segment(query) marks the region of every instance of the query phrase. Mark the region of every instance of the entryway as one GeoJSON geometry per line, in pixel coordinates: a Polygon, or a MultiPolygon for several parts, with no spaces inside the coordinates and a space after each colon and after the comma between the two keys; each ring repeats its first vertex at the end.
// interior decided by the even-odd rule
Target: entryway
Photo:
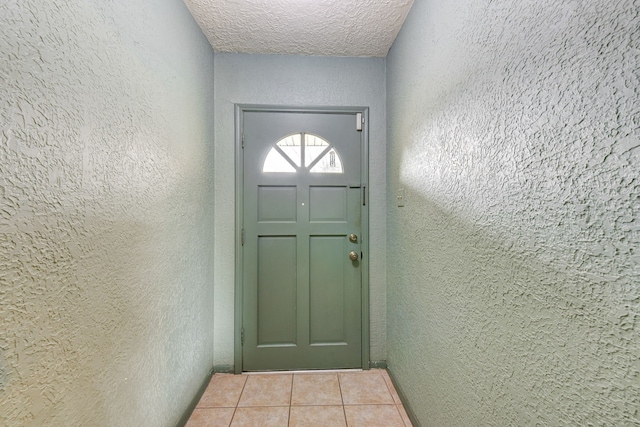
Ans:
{"type": "Polygon", "coordinates": [[[236,305],[240,344],[236,349],[236,372],[246,371],[355,368],[368,368],[368,312],[367,265],[367,157],[366,108],[338,109],[307,109],[237,106],[238,155],[237,216],[240,232],[237,259],[237,298],[236,305]]]}

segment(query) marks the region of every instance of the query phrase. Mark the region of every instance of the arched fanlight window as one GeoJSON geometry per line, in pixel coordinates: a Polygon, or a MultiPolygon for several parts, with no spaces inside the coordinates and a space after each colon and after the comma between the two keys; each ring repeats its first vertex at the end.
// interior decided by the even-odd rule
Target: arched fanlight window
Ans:
{"type": "Polygon", "coordinates": [[[298,133],[283,138],[274,145],[267,155],[263,167],[263,172],[271,172],[294,173],[299,170],[307,170],[311,173],[343,173],[343,169],[342,162],[339,155],[335,149],[329,142],[318,136],[304,133],[298,133]]]}

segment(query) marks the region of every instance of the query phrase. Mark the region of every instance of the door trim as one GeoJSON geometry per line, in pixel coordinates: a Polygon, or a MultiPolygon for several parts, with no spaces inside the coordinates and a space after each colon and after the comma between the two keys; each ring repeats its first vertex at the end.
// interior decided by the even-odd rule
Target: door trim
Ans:
{"type": "Polygon", "coordinates": [[[361,310],[362,316],[361,320],[362,340],[361,358],[362,369],[368,370],[370,361],[369,288],[369,161],[369,107],[306,107],[242,104],[235,104],[235,255],[235,283],[234,314],[234,371],[237,375],[242,372],[242,345],[241,341],[243,314],[243,271],[242,264],[243,258],[242,244],[243,212],[243,182],[244,176],[242,144],[243,116],[245,112],[282,112],[344,114],[351,114],[362,113],[365,122],[362,128],[362,183],[365,193],[365,205],[361,206],[362,242],[361,248],[363,253],[361,261],[362,275],[361,310]]]}

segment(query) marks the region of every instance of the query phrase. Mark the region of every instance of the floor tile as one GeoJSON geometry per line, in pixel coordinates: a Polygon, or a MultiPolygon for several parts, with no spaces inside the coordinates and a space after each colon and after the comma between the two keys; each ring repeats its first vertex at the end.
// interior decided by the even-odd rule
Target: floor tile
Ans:
{"type": "Polygon", "coordinates": [[[343,406],[291,406],[289,427],[346,427],[346,424],[343,406]]]}
{"type": "Polygon", "coordinates": [[[237,404],[246,381],[247,375],[215,374],[212,378],[206,390],[198,404],[197,407],[235,407],[237,404]]]}
{"type": "Polygon", "coordinates": [[[295,374],[293,380],[293,387],[291,405],[342,405],[342,399],[337,374],[295,374]]]}
{"type": "Polygon", "coordinates": [[[347,421],[349,427],[405,427],[403,421],[397,409],[396,405],[353,405],[344,407],[346,415],[347,421]]]}
{"type": "Polygon", "coordinates": [[[238,404],[239,407],[256,406],[286,406],[290,405],[293,374],[271,374],[269,375],[248,375],[246,383],[238,404]]]}
{"type": "Polygon", "coordinates": [[[257,407],[237,408],[230,427],[288,427],[289,407],[257,407]]]}
{"type": "Polygon", "coordinates": [[[403,406],[404,405],[397,405],[397,408],[403,421],[405,425],[405,427],[412,427],[412,424],[410,419],[406,411],[403,406]]]}
{"type": "Polygon", "coordinates": [[[196,408],[193,412],[185,427],[229,427],[236,408],[196,408]]]}
{"type": "Polygon", "coordinates": [[[393,398],[382,375],[369,374],[341,373],[339,378],[343,401],[345,405],[364,404],[394,404],[393,398]]]}
{"type": "Polygon", "coordinates": [[[411,422],[386,370],[374,369],[366,371],[328,372],[264,373],[248,375],[215,374],[186,426],[191,427],[238,427],[245,426],[268,427],[311,427],[315,426],[330,427],[377,427],[411,427],[411,422]]]}

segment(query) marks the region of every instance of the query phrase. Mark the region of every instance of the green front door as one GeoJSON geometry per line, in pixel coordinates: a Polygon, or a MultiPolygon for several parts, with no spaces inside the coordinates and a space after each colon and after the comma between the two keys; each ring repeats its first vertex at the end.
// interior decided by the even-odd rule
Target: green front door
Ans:
{"type": "Polygon", "coordinates": [[[362,170],[364,141],[356,126],[356,113],[328,113],[245,111],[242,118],[243,144],[243,281],[242,285],[243,319],[242,371],[347,368],[361,367],[362,335],[362,270],[361,266],[362,248],[361,206],[364,202],[362,170]]]}

